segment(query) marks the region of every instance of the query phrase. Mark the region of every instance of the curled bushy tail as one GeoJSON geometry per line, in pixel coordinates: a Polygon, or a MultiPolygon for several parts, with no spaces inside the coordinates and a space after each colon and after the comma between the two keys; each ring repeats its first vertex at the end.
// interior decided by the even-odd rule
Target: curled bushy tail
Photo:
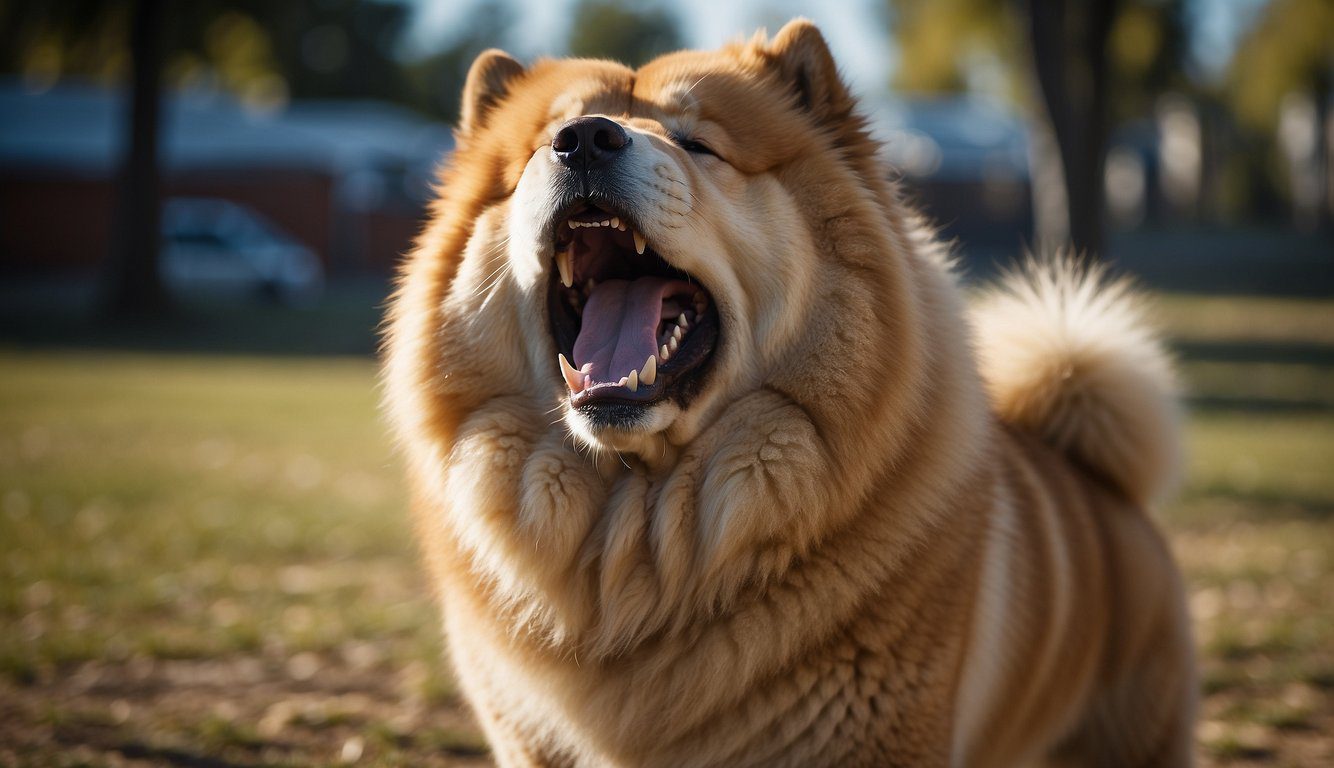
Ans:
{"type": "Polygon", "coordinates": [[[1180,463],[1180,420],[1172,368],[1158,339],[1145,321],[1142,302],[1127,280],[1108,280],[1102,267],[1082,265],[1069,257],[1031,261],[983,294],[972,310],[981,373],[995,410],[1003,421],[1032,433],[1106,477],[1134,501],[1144,504],[1161,496],[1175,484],[1180,463]]]}

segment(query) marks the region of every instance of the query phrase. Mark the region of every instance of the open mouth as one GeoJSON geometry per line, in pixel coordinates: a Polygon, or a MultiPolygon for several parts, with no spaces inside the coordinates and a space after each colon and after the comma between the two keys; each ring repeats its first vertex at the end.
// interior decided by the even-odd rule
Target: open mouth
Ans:
{"type": "Polygon", "coordinates": [[[711,359],[718,337],[718,316],[710,293],[689,274],[675,268],[656,253],[628,216],[604,204],[583,202],[556,221],[553,235],[555,254],[548,305],[560,368],[573,407],[590,414],[618,406],[643,406],[671,397],[683,405],[701,383],[704,364],[711,359]]]}

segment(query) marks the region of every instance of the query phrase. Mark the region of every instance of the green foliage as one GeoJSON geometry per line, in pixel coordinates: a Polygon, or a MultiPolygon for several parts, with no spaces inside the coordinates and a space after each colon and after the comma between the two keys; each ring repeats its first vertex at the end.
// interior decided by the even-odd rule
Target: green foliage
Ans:
{"type": "Polygon", "coordinates": [[[1113,120],[1122,121],[1152,114],[1157,99],[1165,93],[1190,91],[1192,87],[1186,76],[1186,56],[1185,3],[1180,0],[1157,2],[1153,0],[1135,0],[1124,3],[1113,24],[1108,47],[1113,86],[1111,90],[1113,120]]]}
{"type": "Polygon", "coordinates": [[[894,74],[894,87],[902,92],[914,94],[952,93],[967,90],[968,68],[986,61],[1008,70],[1007,77],[1013,79],[1028,62],[1021,56],[1026,47],[1015,44],[1024,31],[1006,4],[1000,0],[942,0],[924,3],[911,0],[888,0],[892,29],[900,51],[894,74]]]}
{"type": "MultiPolygon", "coordinates": [[[[965,92],[983,69],[990,69],[989,79],[1005,84],[1001,94],[1019,103],[1031,103],[1030,71],[1032,67],[1024,5],[1003,0],[940,0],[926,3],[913,0],[887,0],[899,53],[892,84],[901,92],[924,95],[965,92]]],[[[1119,6],[1109,38],[1109,63],[1114,79],[1110,93],[1112,117],[1117,121],[1151,114],[1154,99],[1171,88],[1185,87],[1183,0],[1124,0],[1119,6]]]]}
{"type": "Polygon", "coordinates": [[[127,74],[129,63],[127,47],[130,3],[105,0],[53,0],[49,2],[19,2],[9,0],[0,4],[0,72],[21,74],[29,83],[40,86],[51,84],[64,75],[76,74],[108,82],[127,74]]]}
{"type": "Polygon", "coordinates": [[[1294,91],[1314,91],[1322,80],[1328,90],[1330,73],[1334,68],[1334,4],[1327,0],[1272,0],[1251,35],[1245,40],[1232,62],[1228,74],[1228,99],[1239,118],[1250,128],[1271,132],[1276,124],[1282,99],[1294,91]]]}
{"type": "Polygon", "coordinates": [[[658,55],[683,47],[679,25],[675,16],[663,8],[652,4],[639,3],[635,5],[608,0],[580,0],[573,13],[568,50],[572,56],[611,59],[634,67],[658,55]]]}
{"type": "MultiPolygon", "coordinates": [[[[199,0],[190,2],[162,2],[167,38],[167,83],[178,86],[216,84],[257,105],[277,105],[292,97],[383,98],[402,101],[412,98],[403,71],[395,56],[408,19],[409,7],[395,2],[357,2],[353,0],[199,0]]],[[[128,68],[128,19],[133,0],[54,0],[40,3],[20,3],[0,5],[0,71],[19,73],[35,85],[48,85],[65,76],[92,77],[110,83],[126,76],[128,68]]]]}
{"type": "Polygon", "coordinates": [[[510,5],[492,0],[482,0],[469,15],[470,27],[448,42],[437,52],[406,65],[408,77],[418,98],[417,106],[425,112],[453,122],[457,119],[460,108],[460,98],[469,68],[478,54],[490,47],[501,47],[507,30],[512,27],[514,19],[510,5]]]}

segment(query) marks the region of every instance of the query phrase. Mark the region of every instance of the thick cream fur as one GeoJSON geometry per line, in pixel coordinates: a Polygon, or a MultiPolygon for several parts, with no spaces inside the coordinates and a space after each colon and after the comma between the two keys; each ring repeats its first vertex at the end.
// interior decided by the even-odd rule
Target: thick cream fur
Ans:
{"type": "MultiPolygon", "coordinates": [[[[501,766],[1010,766],[1047,759],[1094,765],[1187,765],[1194,681],[1179,582],[1164,544],[1134,502],[1158,486],[1164,470],[1095,439],[1143,440],[1118,429],[1093,429],[1098,409],[1050,405],[1032,422],[1001,406],[1025,399],[1030,383],[1013,383],[991,405],[978,371],[963,299],[941,244],[899,198],[814,26],[798,22],[716,52],[673,53],[636,70],[598,61],[541,61],[522,69],[498,53],[486,54],[469,80],[467,116],[427,227],[403,268],[387,321],[385,406],[407,460],[419,541],[444,613],[450,658],[501,766]],[[684,408],[660,407],[638,432],[583,434],[568,408],[544,309],[553,256],[540,227],[551,211],[549,137],[564,120],[583,114],[605,114],[635,133],[626,161],[639,181],[626,190],[645,211],[642,230],[663,257],[700,278],[717,301],[723,330],[703,391],[684,408]],[[670,130],[704,136],[721,158],[692,156],[671,143],[670,130]],[[1047,434],[1049,414],[1078,428],[1047,434]]],[[[1016,332],[999,336],[1009,355],[1036,355],[1016,332]]],[[[983,313],[976,340],[985,359],[994,329],[983,313]]],[[[1100,333],[1120,334],[1139,328],[1102,321],[1100,333]]],[[[1119,409],[1121,389],[1093,388],[1119,409]]],[[[1036,312],[1033,322],[1062,323],[1066,315],[1036,312]]],[[[1067,337],[1044,326],[1027,338],[1067,337]]]]}
{"type": "Polygon", "coordinates": [[[1176,387],[1168,357],[1147,321],[1144,302],[1127,280],[1108,280],[1102,267],[1082,265],[1073,258],[1060,256],[1031,261],[982,296],[972,311],[982,376],[997,414],[1005,421],[1035,433],[1113,482],[1133,500],[1144,505],[1167,494],[1175,485],[1180,464],[1181,440],[1176,387]]]}

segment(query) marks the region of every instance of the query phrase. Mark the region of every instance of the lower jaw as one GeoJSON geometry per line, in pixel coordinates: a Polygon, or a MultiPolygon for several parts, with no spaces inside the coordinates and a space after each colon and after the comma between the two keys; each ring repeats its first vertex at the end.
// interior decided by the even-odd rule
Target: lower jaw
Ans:
{"type": "Polygon", "coordinates": [[[637,430],[648,422],[651,410],[660,400],[641,403],[617,402],[606,401],[573,406],[574,411],[586,420],[589,424],[598,429],[637,430]]]}
{"type": "Polygon", "coordinates": [[[667,401],[658,401],[654,404],[601,406],[591,414],[587,408],[571,408],[566,415],[567,424],[572,434],[585,445],[596,450],[609,450],[624,454],[637,456],[651,466],[674,458],[676,449],[670,438],[670,433],[681,412],[677,407],[667,401]]]}

